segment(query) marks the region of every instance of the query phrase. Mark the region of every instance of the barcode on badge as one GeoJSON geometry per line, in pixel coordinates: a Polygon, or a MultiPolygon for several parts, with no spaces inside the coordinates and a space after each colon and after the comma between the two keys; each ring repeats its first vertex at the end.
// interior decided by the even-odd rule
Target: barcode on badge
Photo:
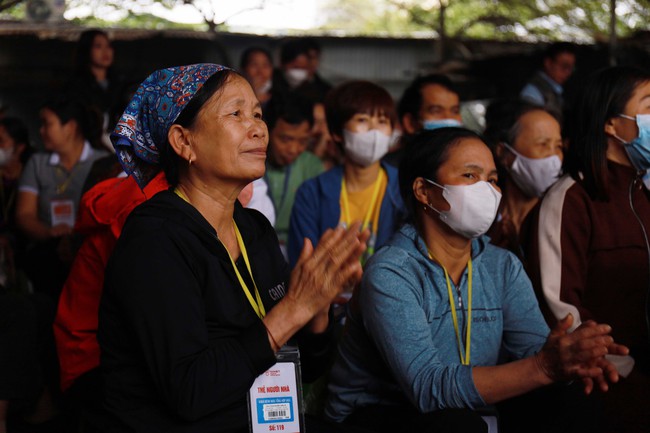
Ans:
{"type": "Polygon", "coordinates": [[[293,399],[290,397],[277,397],[275,398],[265,398],[256,400],[258,419],[258,423],[289,422],[294,422],[293,403],[293,399]]]}
{"type": "Polygon", "coordinates": [[[291,418],[290,413],[290,408],[288,403],[283,404],[265,405],[264,410],[264,419],[272,421],[287,420],[291,418]]]}

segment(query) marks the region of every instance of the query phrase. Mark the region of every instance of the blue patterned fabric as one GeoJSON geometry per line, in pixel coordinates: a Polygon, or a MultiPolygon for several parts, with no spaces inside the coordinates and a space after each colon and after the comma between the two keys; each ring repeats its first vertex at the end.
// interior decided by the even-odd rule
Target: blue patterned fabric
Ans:
{"type": "Polygon", "coordinates": [[[133,177],[142,189],[159,171],[159,147],[165,144],[169,129],[189,102],[203,85],[213,74],[228,68],[217,64],[194,64],[185,66],[167,68],[156,71],[143,81],[132,98],[111,135],[112,142],[119,160],[125,172],[133,177]]]}

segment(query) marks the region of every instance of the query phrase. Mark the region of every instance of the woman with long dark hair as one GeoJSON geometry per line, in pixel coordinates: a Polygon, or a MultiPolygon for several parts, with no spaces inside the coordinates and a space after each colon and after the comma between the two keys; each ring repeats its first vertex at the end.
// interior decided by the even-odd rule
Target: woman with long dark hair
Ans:
{"type": "Polygon", "coordinates": [[[114,59],[114,48],[107,32],[96,29],[90,29],[81,33],[76,47],[74,63],[74,76],[67,86],[67,92],[78,98],[102,115],[102,144],[111,151],[113,150],[108,136],[114,127],[125,105],[124,94],[124,86],[122,81],[114,71],[113,67],[114,59]]]}
{"type": "Polygon", "coordinates": [[[548,321],[552,324],[569,313],[575,318],[573,328],[588,319],[611,324],[614,338],[631,348],[628,356],[609,356],[624,378],[605,397],[605,431],[650,431],[650,349],[648,330],[648,297],[650,293],[650,246],[648,242],[650,227],[650,194],[643,178],[650,167],[650,72],[630,67],[612,67],[595,72],[585,83],[576,105],[570,124],[569,145],[564,165],[565,176],[554,185],[545,196],[534,220],[535,225],[528,260],[531,277],[536,285],[548,321]]]}

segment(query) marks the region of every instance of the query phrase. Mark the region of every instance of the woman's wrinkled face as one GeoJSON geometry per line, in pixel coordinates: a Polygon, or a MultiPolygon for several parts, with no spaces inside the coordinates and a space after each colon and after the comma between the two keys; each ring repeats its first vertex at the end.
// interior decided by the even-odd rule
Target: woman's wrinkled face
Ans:
{"type": "Polygon", "coordinates": [[[90,53],[91,66],[102,68],[109,68],[113,62],[114,51],[108,38],[104,35],[98,34],[94,38],[90,53]]]}
{"type": "Polygon", "coordinates": [[[268,141],[268,133],[266,124],[262,119],[262,109],[249,83],[240,75],[231,75],[223,87],[208,100],[199,112],[196,120],[191,129],[191,138],[190,143],[194,157],[192,167],[200,171],[199,175],[208,181],[208,178],[249,182],[264,175],[268,141]]]}
{"type": "Polygon", "coordinates": [[[537,159],[550,157],[556,155],[562,160],[563,158],[563,145],[560,126],[559,122],[550,114],[541,110],[535,110],[524,114],[518,119],[519,126],[518,133],[514,141],[511,145],[515,150],[525,157],[537,159]]]}

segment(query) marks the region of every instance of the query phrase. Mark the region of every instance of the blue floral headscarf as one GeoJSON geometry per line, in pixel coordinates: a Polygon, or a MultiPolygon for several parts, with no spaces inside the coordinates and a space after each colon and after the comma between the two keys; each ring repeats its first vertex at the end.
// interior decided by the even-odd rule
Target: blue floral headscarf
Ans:
{"type": "Polygon", "coordinates": [[[160,160],[159,149],[166,142],[169,129],[189,102],[203,85],[213,74],[228,68],[217,64],[194,64],[185,66],[167,68],[156,71],[142,82],[124,112],[111,135],[111,139],[119,160],[125,172],[133,177],[142,189],[160,170],[159,164],[160,160]]]}

